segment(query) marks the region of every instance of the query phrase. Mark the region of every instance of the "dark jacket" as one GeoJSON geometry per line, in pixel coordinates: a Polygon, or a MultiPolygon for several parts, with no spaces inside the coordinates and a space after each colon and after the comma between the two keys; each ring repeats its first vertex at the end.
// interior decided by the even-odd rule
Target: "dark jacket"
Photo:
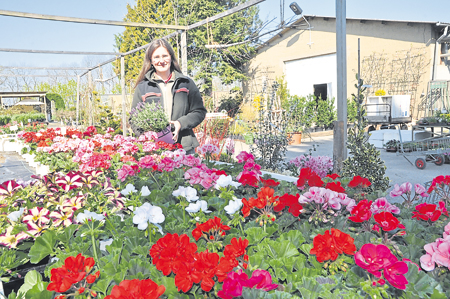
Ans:
{"type": "MultiPolygon", "coordinates": [[[[204,106],[203,101],[198,88],[195,84],[192,79],[174,70],[174,83],[172,88],[173,102],[171,121],[179,120],[181,127],[177,143],[180,143],[186,151],[193,149],[199,145],[192,128],[198,126],[204,120],[207,111],[204,106]]],[[[159,101],[161,105],[165,105],[162,96],[162,92],[157,83],[152,79],[153,69],[151,69],[145,76],[144,80],[139,83],[136,87],[131,108],[135,108],[139,102],[146,102],[159,101]]],[[[131,127],[134,133],[138,136],[144,132],[140,130],[132,125],[131,127]]]]}

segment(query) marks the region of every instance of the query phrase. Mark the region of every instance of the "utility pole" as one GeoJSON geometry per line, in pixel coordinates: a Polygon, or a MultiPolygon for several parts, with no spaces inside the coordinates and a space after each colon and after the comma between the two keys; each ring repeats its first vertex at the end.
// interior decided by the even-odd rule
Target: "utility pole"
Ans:
{"type": "Polygon", "coordinates": [[[333,172],[338,173],[343,169],[343,162],[346,158],[347,154],[346,139],[347,141],[347,70],[346,47],[346,0],[336,0],[336,42],[337,64],[337,120],[334,127],[333,158],[333,172]]]}

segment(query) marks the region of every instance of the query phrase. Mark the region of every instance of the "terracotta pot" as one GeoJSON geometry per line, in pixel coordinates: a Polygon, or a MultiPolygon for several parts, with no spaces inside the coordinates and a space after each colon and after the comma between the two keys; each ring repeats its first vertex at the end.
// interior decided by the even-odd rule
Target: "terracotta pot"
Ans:
{"type": "Polygon", "coordinates": [[[288,137],[290,138],[289,145],[297,145],[301,144],[301,142],[302,132],[296,132],[294,133],[288,133],[288,137]]]}

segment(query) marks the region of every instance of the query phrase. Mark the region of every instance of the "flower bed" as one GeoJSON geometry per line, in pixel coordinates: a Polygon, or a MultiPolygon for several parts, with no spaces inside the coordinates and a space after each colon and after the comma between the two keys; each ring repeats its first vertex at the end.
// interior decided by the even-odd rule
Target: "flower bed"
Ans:
{"type": "Polygon", "coordinates": [[[105,135],[96,134],[93,127],[84,132],[68,128],[66,132],[50,129],[37,133],[20,134],[38,160],[57,171],[29,183],[13,181],[4,182],[0,187],[0,217],[6,220],[0,223],[0,275],[3,281],[16,277],[17,267],[29,261],[34,264],[51,257],[43,275],[35,271],[29,271],[19,292],[26,293],[27,298],[140,298],[326,298],[340,297],[349,298],[447,298],[450,294],[448,245],[449,225],[447,206],[450,200],[450,176],[438,176],[429,189],[407,183],[395,187],[390,194],[366,192],[371,183],[362,177],[346,178],[331,173],[322,178],[310,168],[302,168],[297,182],[277,181],[261,174],[260,167],[251,154],[240,152],[235,163],[218,165],[187,154],[180,148],[155,141],[155,134],[147,133],[138,139],[116,135],[110,130],[105,135]],[[431,192],[436,192],[441,200],[440,204],[422,203],[431,192]],[[395,206],[387,198],[404,197],[403,203],[395,206]]]}

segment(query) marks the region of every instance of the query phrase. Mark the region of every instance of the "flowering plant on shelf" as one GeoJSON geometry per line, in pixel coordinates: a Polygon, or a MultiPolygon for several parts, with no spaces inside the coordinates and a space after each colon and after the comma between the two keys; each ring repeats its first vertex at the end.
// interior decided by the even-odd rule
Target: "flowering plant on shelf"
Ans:
{"type": "Polygon", "coordinates": [[[169,126],[169,122],[167,117],[162,106],[159,102],[151,102],[153,103],[142,102],[137,105],[137,107],[132,109],[130,113],[130,123],[144,132],[152,131],[155,132],[159,132],[168,127],[169,126]]]}

